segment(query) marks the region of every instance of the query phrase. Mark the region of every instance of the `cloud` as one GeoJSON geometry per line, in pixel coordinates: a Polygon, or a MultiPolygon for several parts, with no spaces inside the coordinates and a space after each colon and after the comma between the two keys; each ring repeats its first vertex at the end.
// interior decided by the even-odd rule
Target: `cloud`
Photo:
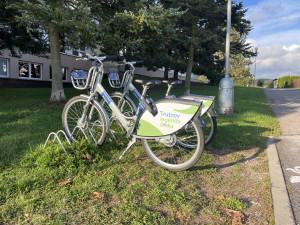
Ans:
{"type": "Polygon", "coordinates": [[[300,39],[299,41],[300,33],[300,29],[296,30],[292,30],[286,31],[274,32],[274,33],[262,36],[255,40],[259,43],[259,46],[269,46],[276,43],[279,44],[283,45],[287,45],[300,44],[300,39]]]}
{"type": "MultiPolygon", "coordinates": [[[[293,44],[295,45],[286,46],[278,44],[271,45],[273,46],[262,47],[258,49],[258,55],[256,61],[256,78],[277,78],[286,75],[291,74],[300,75],[300,65],[299,61],[300,57],[300,45],[293,44]]],[[[253,63],[252,68],[252,73],[254,73],[254,69],[255,65],[253,63]]]]}
{"type": "MultiPolygon", "coordinates": [[[[270,45],[274,43],[279,43],[283,45],[291,45],[292,40],[296,41],[296,37],[300,34],[300,30],[298,29],[300,24],[300,0],[264,0],[259,3],[255,5],[250,6],[246,15],[246,16],[251,22],[253,29],[248,37],[258,41],[261,45],[266,46],[270,45]],[[288,34],[284,33],[288,31],[288,34]]],[[[293,43],[299,43],[299,39],[297,41],[293,43]]]]}

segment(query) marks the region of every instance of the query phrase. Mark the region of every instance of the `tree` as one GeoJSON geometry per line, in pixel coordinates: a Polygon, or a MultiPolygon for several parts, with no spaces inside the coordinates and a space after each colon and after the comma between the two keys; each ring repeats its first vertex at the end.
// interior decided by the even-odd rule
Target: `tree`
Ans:
{"type": "Polygon", "coordinates": [[[52,71],[52,88],[50,102],[60,102],[65,100],[65,97],[62,80],[60,52],[62,43],[60,37],[64,37],[67,44],[71,46],[78,46],[82,43],[93,45],[96,41],[96,37],[95,33],[96,29],[96,23],[91,14],[90,8],[83,2],[70,0],[22,0],[10,5],[9,9],[19,10],[16,16],[16,20],[22,25],[27,26],[29,32],[32,33],[32,27],[35,27],[34,31],[45,31],[48,35],[50,47],[50,55],[52,71]]]}
{"type": "Polygon", "coordinates": [[[117,54],[122,51],[127,59],[142,59],[146,67],[153,70],[164,67],[168,67],[169,63],[169,57],[170,53],[168,48],[170,37],[175,35],[175,22],[181,14],[177,9],[171,9],[165,10],[161,4],[153,3],[148,2],[148,3],[134,7],[130,10],[125,10],[122,12],[117,12],[115,18],[105,25],[105,32],[103,32],[101,37],[102,43],[102,51],[117,54]]]}
{"type": "MultiPolygon", "coordinates": [[[[183,1],[175,0],[161,0],[160,2],[167,8],[178,8],[182,11],[186,12],[181,17],[176,25],[176,36],[172,40],[174,49],[172,50],[173,54],[176,58],[175,62],[182,62],[176,64],[181,66],[179,70],[183,70],[182,65],[186,64],[186,73],[185,92],[189,94],[190,86],[190,81],[191,73],[204,74],[209,78],[212,84],[217,84],[222,76],[221,74],[224,68],[224,59],[220,58],[217,52],[225,50],[225,33],[227,10],[227,5],[225,0],[204,0],[200,1],[194,0],[187,0],[183,1]]],[[[232,27],[236,29],[241,34],[247,34],[251,29],[250,22],[244,18],[246,12],[243,8],[242,2],[237,4],[233,1],[232,14],[232,27]]],[[[240,52],[244,55],[248,54],[248,46],[244,43],[232,43],[232,52],[240,52]]]]}
{"type": "Polygon", "coordinates": [[[7,9],[7,6],[18,1],[14,0],[4,0],[0,2],[0,51],[6,49],[10,50],[11,56],[18,57],[22,53],[28,53],[38,55],[45,55],[49,50],[48,46],[47,41],[44,37],[44,32],[40,30],[36,29],[36,26],[29,26],[27,27],[18,23],[15,18],[16,16],[20,16],[20,12],[14,9],[7,9]],[[32,31],[29,34],[27,31],[28,29],[32,31]]]}
{"type": "MultiPolygon", "coordinates": [[[[244,86],[249,86],[249,84],[253,84],[254,76],[254,75],[250,73],[250,66],[254,62],[250,59],[256,55],[255,51],[249,49],[245,50],[249,46],[246,42],[246,34],[242,35],[239,33],[234,29],[232,29],[231,36],[231,43],[233,43],[233,46],[241,45],[239,46],[245,46],[245,48],[241,47],[234,47],[232,52],[233,52],[230,56],[230,64],[229,73],[235,85],[244,86]]],[[[223,61],[225,56],[225,52],[218,52],[220,60],[223,61]]]]}

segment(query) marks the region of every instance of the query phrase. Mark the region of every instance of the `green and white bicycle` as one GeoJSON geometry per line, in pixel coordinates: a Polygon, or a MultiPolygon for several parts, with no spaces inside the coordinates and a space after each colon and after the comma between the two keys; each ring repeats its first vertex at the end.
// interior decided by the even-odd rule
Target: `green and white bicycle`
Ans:
{"type": "Polygon", "coordinates": [[[76,139],[78,130],[84,130],[92,135],[93,139],[100,145],[104,142],[110,131],[110,120],[104,107],[99,103],[98,98],[100,94],[111,111],[110,116],[116,118],[124,130],[126,137],[130,139],[127,147],[117,161],[118,162],[128,150],[137,140],[141,140],[142,144],[147,155],[158,165],[166,169],[173,171],[180,171],[188,169],[198,162],[202,154],[204,146],[204,137],[202,129],[202,120],[200,116],[202,102],[179,99],[170,99],[166,98],[153,102],[145,97],[148,89],[153,86],[159,85],[161,81],[153,80],[148,81],[141,80],[137,80],[143,87],[143,92],[139,99],[139,104],[137,109],[135,115],[127,115],[122,106],[116,104],[108,94],[101,84],[103,76],[103,60],[112,58],[107,56],[100,57],[88,55],[82,60],[94,60],[97,64],[90,68],[89,72],[77,71],[72,71],[72,82],[75,88],[80,89],[89,89],[89,95],[82,95],[74,97],[68,101],[63,110],[62,119],[63,126],[67,134],[71,140],[76,139]]]}
{"type": "MultiPolygon", "coordinates": [[[[136,63],[143,63],[143,61],[126,62],[124,59],[120,65],[129,65],[130,69],[126,70],[121,81],[119,75],[116,73],[111,73],[108,78],[110,83],[111,87],[116,88],[123,88],[123,92],[114,92],[110,94],[111,97],[115,103],[119,105],[119,106],[126,115],[135,115],[137,108],[133,100],[128,96],[131,91],[138,100],[141,98],[141,95],[132,83],[134,75],[136,63]]],[[[205,145],[208,145],[214,138],[216,134],[217,130],[217,122],[216,118],[217,114],[214,109],[215,97],[213,96],[197,95],[191,94],[189,95],[184,95],[179,97],[179,99],[185,99],[197,101],[202,102],[201,109],[201,117],[203,121],[205,126],[202,128],[204,133],[205,145]]],[[[167,84],[168,88],[165,97],[171,99],[176,99],[176,96],[170,94],[172,87],[182,84],[182,80],[163,80],[162,82],[167,84]]],[[[101,101],[102,105],[106,108],[111,121],[112,122],[118,118],[110,115],[110,111],[105,102],[106,101],[101,101]]],[[[121,133],[119,128],[114,125],[113,134],[118,135],[116,134],[121,133]]],[[[151,99],[148,100],[152,101],[151,99]]]]}

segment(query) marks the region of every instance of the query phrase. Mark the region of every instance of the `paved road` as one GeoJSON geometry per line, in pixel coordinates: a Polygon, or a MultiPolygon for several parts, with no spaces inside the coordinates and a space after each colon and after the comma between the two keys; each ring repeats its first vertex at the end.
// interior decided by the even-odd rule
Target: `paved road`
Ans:
{"type": "Polygon", "coordinates": [[[279,122],[282,132],[282,136],[275,138],[278,139],[276,145],[282,168],[293,211],[295,218],[297,224],[300,224],[300,90],[284,89],[265,89],[266,96],[274,111],[279,122]]]}

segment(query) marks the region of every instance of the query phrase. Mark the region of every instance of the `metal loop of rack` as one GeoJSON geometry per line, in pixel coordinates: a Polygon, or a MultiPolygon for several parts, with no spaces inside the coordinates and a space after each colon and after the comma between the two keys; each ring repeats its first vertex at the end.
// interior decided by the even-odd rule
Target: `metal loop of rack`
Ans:
{"type": "MultiPolygon", "coordinates": [[[[62,138],[63,137],[66,141],[67,139],[68,144],[72,149],[74,154],[76,155],[76,151],[74,149],[72,145],[72,141],[66,134],[63,130],[60,130],[56,132],[51,132],[48,136],[46,141],[44,145],[44,149],[50,140],[53,135],[54,137],[53,141],[52,139],[52,144],[57,140],[65,153],[67,156],[69,155],[63,143],[62,138]],[[60,135],[61,133],[62,135],[60,135]],[[63,136],[61,137],[59,136],[63,136]]],[[[72,134],[73,135],[76,131],[76,138],[81,132],[85,138],[88,142],[90,145],[90,139],[92,139],[94,143],[98,144],[97,143],[96,139],[92,132],[90,128],[87,128],[88,132],[88,133],[81,127],[77,126],[73,129],[72,134]]],[[[99,120],[95,121],[92,127],[91,128],[100,124],[101,124],[99,120]]],[[[76,141],[78,140],[73,140],[76,141]]]]}

